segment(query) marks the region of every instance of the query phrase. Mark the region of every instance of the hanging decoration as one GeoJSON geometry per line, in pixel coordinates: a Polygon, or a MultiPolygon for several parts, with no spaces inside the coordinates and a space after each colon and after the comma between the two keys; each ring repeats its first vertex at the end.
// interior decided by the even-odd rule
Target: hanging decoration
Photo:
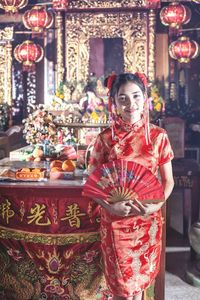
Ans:
{"type": "Polygon", "coordinates": [[[54,0],[52,1],[53,7],[53,9],[56,11],[65,11],[68,7],[68,0],[54,0]]]}
{"type": "Polygon", "coordinates": [[[195,58],[199,55],[200,51],[200,47],[199,47],[198,43],[193,40],[191,40],[187,37],[185,36],[181,36],[179,39],[171,43],[169,47],[169,52],[170,56],[174,59],[176,59],[181,63],[186,63],[190,62],[190,60],[195,58]]]}
{"type": "Polygon", "coordinates": [[[14,50],[14,56],[16,60],[23,64],[23,70],[25,71],[29,71],[34,69],[35,65],[35,63],[41,61],[43,57],[44,53],[42,48],[40,45],[36,44],[29,40],[27,40],[22,43],[22,44],[17,45],[15,49],[14,50]]]}
{"type": "Polygon", "coordinates": [[[183,25],[187,24],[190,21],[191,17],[191,12],[190,8],[182,4],[175,2],[171,2],[168,7],[163,7],[160,12],[160,16],[162,24],[166,26],[170,26],[170,27],[178,29],[179,28],[183,25]]]}
{"type": "Polygon", "coordinates": [[[35,6],[30,10],[26,11],[23,16],[23,22],[25,27],[32,30],[34,32],[40,33],[45,29],[50,28],[53,23],[53,16],[51,12],[46,10],[46,8],[42,6],[35,6]]]}
{"type": "Polygon", "coordinates": [[[27,5],[28,4],[28,0],[0,0],[0,8],[5,10],[6,13],[17,13],[19,9],[21,9],[27,5]]]}

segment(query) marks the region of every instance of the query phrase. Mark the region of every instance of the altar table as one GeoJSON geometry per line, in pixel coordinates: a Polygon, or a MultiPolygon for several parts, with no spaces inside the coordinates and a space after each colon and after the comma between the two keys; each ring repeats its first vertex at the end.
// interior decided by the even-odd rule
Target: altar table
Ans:
{"type": "MultiPolygon", "coordinates": [[[[110,294],[106,287],[102,269],[102,262],[100,248],[99,226],[100,222],[99,207],[90,199],[82,196],[83,179],[78,179],[69,181],[60,180],[54,181],[27,183],[29,182],[0,182],[0,300],[9,300],[13,299],[20,300],[37,299],[58,300],[79,300],[112,299],[110,294]]],[[[152,286],[145,294],[144,299],[154,300],[153,291],[152,286]]],[[[156,290],[156,299],[163,300],[163,291],[156,290]]]]}

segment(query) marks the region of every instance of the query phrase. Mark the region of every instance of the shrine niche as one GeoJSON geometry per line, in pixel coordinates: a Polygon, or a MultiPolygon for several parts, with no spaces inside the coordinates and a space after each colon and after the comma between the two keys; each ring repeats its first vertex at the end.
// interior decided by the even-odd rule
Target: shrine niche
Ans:
{"type": "Polygon", "coordinates": [[[10,105],[12,101],[12,47],[11,43],[13,36],[13,28],[11,27],[7,27],[5,28],[0,30],[0,104],[6,103],[10,105]]]}
{"type": "MultiPolygon", "coordinates": [[[[74,80],[76,81],[87,80],[89,73],[90,47],[90,40],[95,38],[110,39],[120,38],[123,42],[123,71],[128,72],[134,72],[139,71],[147,74],[150,81],[154,81],[155,73],[155,51],[154,47],[155,39],[155,14],[153,10],[134,11],[107,12],[104,8],[103,12],[70,12],[66,13],[65,24],[65,30],[66,34],[65,39],[66,75],[66,81],[74,80]]],[[[89,6],[89,1],[79,1],[80,8],[85,8],[87,3],[89,6]]],[[[101,9],[106,7],[106,2],[110,5],[114,1],[102,1],[101,9]]],[[[96,7],[100,7],[99,1],[92,1],[96,3],[96,7]]],[[[135,1],[135,6],[138,2],[142,3],[142,1],[135,1]]]]}

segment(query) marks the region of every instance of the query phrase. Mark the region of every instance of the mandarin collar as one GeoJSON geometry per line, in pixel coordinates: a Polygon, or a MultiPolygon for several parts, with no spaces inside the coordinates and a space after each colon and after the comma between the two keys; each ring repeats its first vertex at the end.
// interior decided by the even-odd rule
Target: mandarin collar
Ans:
{"type": "Polygon", "coordinates": [[[118,130],[123,131],[129,132],[130,131],[137,131],[139,128],[143,127],[144,123],[144,119],[143,118],[136,122],[137,123],[131,124],[126,122],[121,119],[123,118],[118,118],[116,121],[116,125],[118,130]]]}

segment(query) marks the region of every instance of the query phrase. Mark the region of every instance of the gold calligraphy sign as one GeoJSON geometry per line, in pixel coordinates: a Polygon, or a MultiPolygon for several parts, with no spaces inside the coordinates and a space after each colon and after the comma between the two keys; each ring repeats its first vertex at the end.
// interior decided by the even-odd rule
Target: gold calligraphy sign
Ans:
{"type": "Polygon", "coordinates": [[[35,204],[35,207],[31,208],[30,213],[31,214],[26,217],[29,219],[28,224],[35,223],[37,225],[46,226],[51,224],[51,220],[50,222],[49,218],[46,218],[46,220],[44,220],[45,216],[44,217],[46,210],[46,205],[42,204],[35,204]]]}
{"type": "Polygon", "coordinates": [[[85,216],[86,215],[85,213],[81,213],[80,210],[80,209],[77,203],[73,203],[73,204],[67,206],[66,212],[65,213],[65,217],[61,218],[61,220],[68,220],[71,228],[72,227],[80,228],[81,223],[80,222],[80,218],[81,216],[85,216]]]}
{"type": "Polygon", "coordinates": [[[11,208],[11,204],[7,198],[5,201],[6,202],[1,203],[0,206],[0,217],[1,215],[2,219],[5,219],[6,223],[9,224],[9,219],[13,217],[15,214],[15,213],[11,208]]]}

